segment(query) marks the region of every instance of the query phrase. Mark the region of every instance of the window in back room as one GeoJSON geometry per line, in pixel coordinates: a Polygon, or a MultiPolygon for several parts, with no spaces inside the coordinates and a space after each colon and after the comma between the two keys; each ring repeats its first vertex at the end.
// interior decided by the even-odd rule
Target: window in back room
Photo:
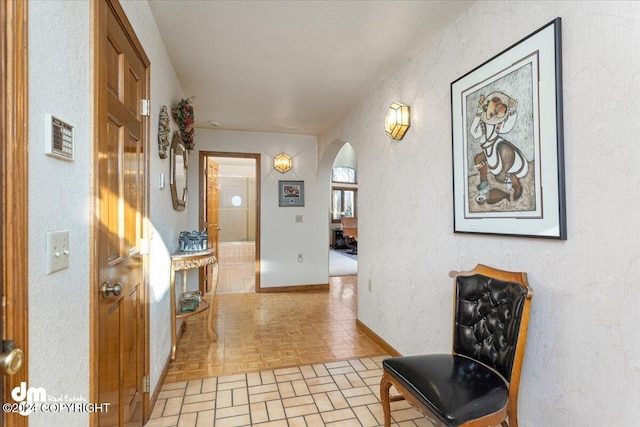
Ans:
{"type": "Polygon", "coordinates": [[[345,167],[335,167],[332,173],[332,222],[339,222],[343,218],[348,218],[357,217],[356,205],[357,203],[357,176],[356,172],[353,168],[345,167]]]}

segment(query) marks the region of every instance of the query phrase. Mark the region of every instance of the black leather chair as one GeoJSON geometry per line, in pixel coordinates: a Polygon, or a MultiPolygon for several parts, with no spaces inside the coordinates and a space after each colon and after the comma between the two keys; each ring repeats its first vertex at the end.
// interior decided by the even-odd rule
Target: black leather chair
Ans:
{"type": "Polygon", "coordinates": [[[380,386],[380,392],[384,413],[385,427],[389,427],[391,420],[390,401],[405,399],[422,412],[437,426],[504,426],[517,427],[517,401],[522,362],[525,348],[532,290],[528,285],[526,273],[504,271],[478,264],[472,271],[461,273],[452,272],[450,276],[454,278],[454,325],[452,354],[435,354],[390,358],[383,361],[383,374],[380,386]],[[392,384],[402,396],[390,397],[389,391],[392,384]]]}

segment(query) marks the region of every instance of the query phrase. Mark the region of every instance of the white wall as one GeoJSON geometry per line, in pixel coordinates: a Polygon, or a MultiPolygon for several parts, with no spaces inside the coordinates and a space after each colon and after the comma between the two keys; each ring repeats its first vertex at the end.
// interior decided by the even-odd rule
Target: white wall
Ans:
{"type": "Polygon", "coordinates": [[[333,168],[340,167],[348,167],[357,170],[357,157],[355,152],[352,146],[348,142],[342,146],[335,159],[333,163],[333,168]]]}
{"type": "MultiPolygon", "coordinates": [[[[29,4],[29,255],[29,386],[45,388],[48,395],[57,396],[68,394],[89,397],[89,282],[89,209],[91,141],[90,136],[90,91],[89,3],[51,1],[29,4]],[[71,163],[44,156],[45,113],[51,114],[74,126],[75,160],[71,163]],[[57,230],[69,230],[70,268],[48,275],[45,270],[46,232],[57,230]],[[66,22],[64,26],[52,26],[51,22],[66,22]]],[[[59,425],[88,425],[88,414],[54,414],[59,425]]],[[[52,415],[35,413],[29,416],[30,426],[47,426],[52,415]]]]}
{"type": "MultiPolygon", "coordinates": [[[[29,2],[29,315],[29,386],[44,388],[51,396],[74,395],[89,398],[89,381],[90,287],[89,276],[90,186],[92,146],[91,133],[91,96],[90,3],[86,1],[49,1],[29,2]],[[69,163],[43,155],[45,113],[50,113],[74,126],[75,160],[69,163]],[[46,231],[70,230],[70,268],[49,275],[44,272],[46,231]],[[62,21],[66,25],[51,25],[62,21]]],[[[168,176],[169,169],[168,160],[160,160],[157,153],[157,115],[162,104],[170,105],[182,98],[182,93],[146,2],[124,1],[123,6],[151,61],[151,196],[151,221],[154,232],[151,249],[151,326],[151,383],[154,390],[170,351],[170,330],[168,290],[169,256],[177,247],[177,231],[186,228],[187,213],[173,212],[169,189],[157,190],[158,174],[162,171],[168,176]]],[[[30,426],[83,426],[88,425],[88,414],[76,413],[49,414],[37,413],[29,416],[30,426]]]]}
{"type": "MultiPolygon", "coordinates": [[[[260,227],[261,251],[261,284],[263,288],[271,287],[324,284],[328,283],[328,239],[325,232],[328,215],[328,201],[323,190],[329,178],[319,184],[317,174],[317,138],[308,136],[196,129],[196,151],[214,151],[261,154],[261,194],[260,207],[261,223],[260,227]],[[305,207],[278,207],[278,180],[303,180],[305,187],[305,207]],[[283,152],[293,157],[293,170],[282,174],[273,169],[273,157],[283,152]],[[303,215],[303,223],[295,223],[295,215],[303,215]],[[297,257],[299,253],[303,254],[304,262],[298,263],[297,257]]],[[[198,229],[198,168],[190,167],[189,172],[189,230],[198,229]]],[[[195,274],[189,274],[190,288],[197,289],[195,274]]],[[[190,162],[197,164],[199,154],[193,153],[190,162]]]]}
{"type": "Polygon", "coordinates": [[[640,2],[487,2],[477,2],[418,55],[370,93],[342,121],[318,139],[320,155],[337,140],[350,141],[358,154],[359,188],[359,318],[401,353],[450,352],[452,331],[451,314],[452,285],[447,271],[469,269],[479,262],[509,270],[527,271],[534,290],[529,336],[520,391],[520,424],[524,426],[630,426],[638,424],[640,392],[640,343],[637,332],[640,270],[639,221],[640,148],[637,141],[640,112],[640,2]],[[559,15],[563,20],[564,103],[568,241],[453,234],[451,162],[450,83],[559,15]],[[411,105],[413,123],[402,142],[390,141],[380,129],[387,106],[394,100],[411,105]],[[373,291],[367,291],[368,281],[372,281],[373,291]]]}

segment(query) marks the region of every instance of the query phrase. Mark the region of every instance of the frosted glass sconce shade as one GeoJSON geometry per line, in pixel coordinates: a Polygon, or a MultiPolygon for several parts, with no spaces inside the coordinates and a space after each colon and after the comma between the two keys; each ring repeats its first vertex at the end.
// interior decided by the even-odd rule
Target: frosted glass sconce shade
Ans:
{"type": "Polygon", "coordinates": [[[389,108],[385,116],[385,133],[394,140],[401,140],[410,126],[410,119],[409,106],[399,103],[393,102],[389,108]]]}
{"type": "Polygon", "coordinates": [[[284,153],[282,153],[274,157],[274,169],[282,173],[284,173],[292,169],[292,158],[284,153]]]}

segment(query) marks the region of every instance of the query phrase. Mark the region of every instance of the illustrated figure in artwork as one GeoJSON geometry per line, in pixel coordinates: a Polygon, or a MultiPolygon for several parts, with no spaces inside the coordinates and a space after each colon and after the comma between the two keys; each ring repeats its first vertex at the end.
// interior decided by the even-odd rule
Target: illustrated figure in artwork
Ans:
{"type": "Polygon", "coordinates": [[[167,158],[167,150],[170,143],[169,139],[170,127],[170,119],[168,114],[167,107],[163,105],[159,116],[158,138],[159,150],[159,157],[163,159],[167,158]]]}
{"type": "Polygon", "coordinates": [[[474,164],[480,175],[480,183],[476,186],[480,194],[476,200],[480,203],[495,203],[504,199],[511,200],[511,195],[509,191],[513,188],[513,201],[518,200],[522,194],[522,186],[520,181],[528,172],[528,161],[520,149],[504,138],[504,135],[508,133],[513,129],[516,122],[517,113],[516,109],[517,101],[503,92],[495,91],[486,96],[481,95],[479,100],[477,113],[470,127],[470,133],[472,137],[478,140],[482,151],[474,156],[474,164]],[[487,177],[488,172],[494,175],[497,182],[506,184],[506,191],[499,189],[490,189],[487,177]]]}

